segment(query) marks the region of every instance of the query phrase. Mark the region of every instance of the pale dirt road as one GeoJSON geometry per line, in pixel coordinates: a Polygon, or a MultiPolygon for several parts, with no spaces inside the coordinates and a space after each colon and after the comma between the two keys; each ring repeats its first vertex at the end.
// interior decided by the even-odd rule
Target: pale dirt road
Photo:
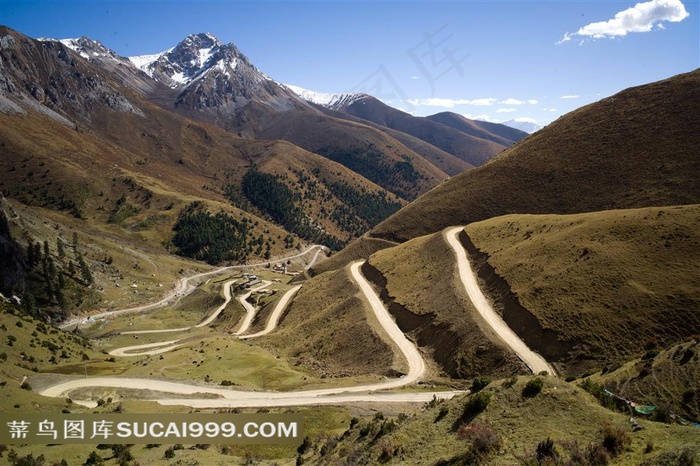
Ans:
{"type": "Polygon", "coordinates": [[[155,343],[140,345],[118,348],[111,351],[107,354],[114,356],[126,357],[127,356],[155,355],[170,351],[182,346],[184,344],[176,344],[181,340],[174,340],[170,341],[158,342],[155,343]],[[141,350],[151,348],[159,348],[153,350],[143,351],[135,353],[133,351],[141,350]]]}
{"type": "Polygon", "coordinates": [[[238,339],[248,339],[260,337],[271,333],[276,327],[282,314],[287,307],[290,301],[296,294],[303,285],[297,285],[286,292],[282,297],[269,317],[268,322],[264,330],[253,334],[245,335],[240,335],[238,339]]]}
{"type": "Polygon", "coordinates": [[[173,300],[190,294],[196,287],[188,284],[190,281],[202,278],[211,275],[220,274],[230,270],[243,269],[247,269],[257,267],[261,267],[269,263],[270,264],[282,263],[295,258],[301,257],[313,251],[317,252],[312,260],[316,260],[319,254],[326,249],[323,245],[314,245],[309,247],[300,253],[273,260],[258,264],[248,265],[240,265],[223,267],[213,270],[196,274],[182,279],[178,282],[174,289],[164,295],[162,299],[154,303],[124,309],[101,312],[87,317],[74,317],[63,323],[58,327],[64,329],[73,325],[77,325],[91,321],[107,318],[127,313],[136,312],[140,312],[164,306],[173,300]]]}
{"type": "Polygon", "coordinates": [[[272,282],[268,281],[262,281],[262,283],[256,287],[252,288],[247,292],[238,298],[239,303],[243,306],[246,311],[246,315],[238,331],[233,334],[240,335],[246,332],[250,327],[257,311],[254,306],[250,304],[247,300],[253,293],[261,290],[271,285],[272,282]]]}
{"type": "MultiPolygon", "coordinates": [[[[100,377],[82,378],[60,383],[40,391],[39,394],[52,397],[65,397],[73,390],[85,387],[97,387],[141,389],[147,386],[149,390],[177,395],[213,394],[222,397],[218,399],[183,399],[163,398],[154,400],[161,404],[200,407],[259,407],[292,406],[362,402],[428,402],[435,396],[449,398],[466,392],[459,391],[447,392],[411,392],[392,394],[363,393],[402,387],[418,380],[425,373],[425,364],[418,350],[402,333],[372,288],[359,271],[363,262],[357,262],[351,265],[351,274],[369,303],[379,322],[407,360],[409,368],[408,374],[400,378],[377,383],[346,387],[288,392],[252,392],[233,390],[208,386],[141,378],[100,377]]],[[[291,297],[290,291],[285,296],[291,297]]]]}
{"type": "Polygon", "coordinates": [[[206,319],[193,327],[198,328],[204,327],[208,325],[216,319],[219,315],[226,307],[229,303],[231,299],[231,286],[238,281],[235,279],[228,281],[224,283],[223,288],[223,292],[225,301],[206,319]]]}
{"type": "Polygon", "coordinates": [[[411,383],[419,379],[425,373],[425,363],[420,353],[415,345],[407,339],[387,310],[379,297],[361,273],[360,269],[364,261],[353,262],[350,269],[353,279],[357,282],[358,286],[369,303],[377,319],[388,335],[397,346],[408,363],[409,369],[408,373],[403,377],[395,381],[397,387],[411,383]]]}
{"type": "Polygon", "coordinates": [[[552,375],[556,374],[554,368],[540,355],[529,348],[495,311],[480,288],[467,256],[466,251],[457,237],[464,227],[452,227],[443,231],[444,236],[456,255],[459,277],[470,299],[483,319],[503,341],[530,369],[535,374],[545,371],[552,375]]]}

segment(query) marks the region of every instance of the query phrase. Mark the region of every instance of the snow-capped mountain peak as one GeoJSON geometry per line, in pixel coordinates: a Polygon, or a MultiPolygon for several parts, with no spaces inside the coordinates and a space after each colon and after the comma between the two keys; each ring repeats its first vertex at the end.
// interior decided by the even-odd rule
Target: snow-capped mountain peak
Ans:
{"type": "Polygon", "coordinates": [[[209,33],[191,34],[174,47],[163,52],[155,54],[129,57],[131,63],[155,79],[165,83],[174,89],[187,85],[211,69],[217,68],[226,73],[235,70],[241,56],[239,50],[232,44],[224,45],[216,37],[209,33]]]}
{"type": "Polygon", "coordinates": [[[356,93],[324,93],[313,91],[297,86],[286,84],[283,85],[306,101],[329,109],[336,110],[351,104],[366,97],[366,94],[356,93]]]}

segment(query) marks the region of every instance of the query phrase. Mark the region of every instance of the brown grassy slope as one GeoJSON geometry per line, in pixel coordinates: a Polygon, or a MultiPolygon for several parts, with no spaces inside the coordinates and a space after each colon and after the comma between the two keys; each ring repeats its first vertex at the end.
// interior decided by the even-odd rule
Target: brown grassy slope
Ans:
{"type": "Polygon", "coordinates": [[[501,124],[469,119],[459,114],[452,112],[443,112],[426,117],[427,119],[444,124],[468,134],[490,140],[508,146],[525,138],[528,134],[520,130],[501,124]]]}
{"type": "Polygon", "coordinates": [[[382,290],[382,297],[403,332],[413,337],[414,341],[435,361],[440,369],[453,378],[468,378],[482,375],[505,376],[525,369],[519,362],[482,323],[468,298],[460,291],[454,254],[441,233],[418,238],[398,246],[380,251],[372,255],[363,269],[364,275],[382,290]]]}
{"type": "Polygon", "coordinates": [[[569,113],[515,146],[503,152],[486,165],[453,178],[388,219],[373,230],[371,235],[399,242],[441,230],[450,225],[465,224],[509,213],[569,213],[649,206],[690,204],[700,202],[700,151],[700,124],[700,69],[662,81],[625,90],[614,96],[569,113]]]}
{"type": "Polygon", "coordinates": [[[535,349],[543,348],[551,342],[538,340],[528,327],[538,326],[555,332],[557,340],[573,347],[567,353],[550,350],[550,357],[569,365],[565,372],[579,374],[588,367],[601,368],[607,364],[627,361],[651,344],[668,347],[700,332],[700,205],[622,210],[560,216],[550,215],[511,215],[469,225],[466,230],[476,247],[488,256],[488,262],[503,279],[520,304],[537,318],[537,324],[530,323],[523,328],[513,324],[520,316],[506,309],[505,319],[535,349]]]}
{"type": "Polygon", "coordinates": [[[514,142],[505,140],[483,131],[474,131],[469,133],[429,118],[417,117],[391,107],[372,97],[368,96],[363,99],[359,99],[342,108],[342,112],[418,138],[474,166],[481,165],[514,142]]]}
{"type": "Polygon", "coordinates": [[[435,166],[416,153],[386,134],[369,126],[349,121],[332,118],[322,114],[309,111],[297,111],[277,114],[268,122],[263,130],[256,133],[258,139],[283,139],[312,152],[325,155],[329,152],[345,152],[349,150],[361,153],[371,150],[379,154],[379,158],[365,163],[393,165],[405,161],[410,162],[420,178],[416,181],[411,181],[394,169],[392,175],[385,181],[376,181],[384,188],[409,200],[414,199],[446,179],[447,175],[435,166]]]}
{"type": "MultiPolygon", "coordinates": [[[[589,443],[600,445],[603,441],[603,427],[608,423],[625,433],[631,440],[630,445],[608,463],[592,463],[602,464],[638,466],[646,460],[651,464],[681,464],[677,461],[660,461],[661,455],[678,454],[684,447],[693,449],[695,457],[700,456],[698,449],[698,429],[639,420],[644,429],[637,432],[631,432],[628,415],[613,412],[601,407],[594,398],[576,386],[554,378],[546,378],[541,393],[532,398],[522,397],[522,390],[531,377],[519,377],[512,386],[509,381],[492,382],[484,391],[491,394],[491,400],[485,410],[470,423],[480,432],[487,432],[491,428],[501,440],[501,449],[494,448],[477,462],[467,460],[466,453],[472,448],[473,440],[458,438],[454,425],[460,423],[459,419],[470,397],[465,395],[445,402],[426,406],[423,411],[411,416],[388,419],[377,416],[373,419],[363,419],[336,439],[315,441],[304,456],[304,464],[325,465],[347,464],[362,465],[419,465],[423,466],[481,464],[492,465],[545,464],[546,458],[539,464],[535,454],[538,444],[551,437],[562,462],[553,464],[590,464],[579,461],[567,463],[571,458],[570,450],[565,447],[565,443],[577,443],[585,459],[589,443]],[[645,452],[650,443],[652,452],[645,452]]],[[[488,436],[481,436],[482,445],[490,445],[488,436]]]]}
{"type": "Polygon", "coordinates": [[[272,344],[298,365],[307,366],[318,373],[331,377],[339,377],[374,374],[391,375],[397,370],[403,370],[405,363],[399,355],[394,355],[382,331],[372,324],[371,312],[362,297],[357,286],[350,276],[348,267],[307,281],[298,293],[280,321],[280,327],[269,337],[272,344]]]}

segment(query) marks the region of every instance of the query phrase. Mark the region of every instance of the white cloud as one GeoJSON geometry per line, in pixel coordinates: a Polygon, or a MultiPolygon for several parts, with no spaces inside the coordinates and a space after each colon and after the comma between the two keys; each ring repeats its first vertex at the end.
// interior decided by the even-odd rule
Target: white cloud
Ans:
{"type": "Polygon", "coordinates": [[[470,105],[481,106],[489,106],[494,104],[497,100],[498,99],[490,98],[480,98],[482,99],[477,99],[470,101],[470,105]]]}
{"type": "Polygon", "coordinates": [[[513,121],[521,123],[530,123],[539,124],[538,121],[532,118],[526,117],[517,117],[512,120],[513,121]]]}
{"type": "Polygon", "coordinates": [[[566,33],[557,44],[569,41],[576,36],[586,39],[612,38],[625,36],[631,32],[648,32],[653,30],[655,23],[661,29],[665,29],[661,21],[679,22],[690,16],[681,0],[653,0],[639,3],[634,6],[618,13],[610,20],[587,24],[574,33],[566,33]]]}
{"type": "Polygon", "coordinates": [[[527,100],[527,101],[515,99],[513,98],[508,98],[508,99],[498,102],[499,104],[510,105],[516,105],[533,104],[533,105],[538,103],[538,101],[534,99],[527,100]]]}
{"type": "Polygon", "coordinates": [[[458,105],[491,106],[498,100],[494,98],[486,98],[470,100],[468,99],[459,99],[437,98],[428,98],[426,99],[410,99],[406,101],[412,105],[419,106],[428,106],[439,107],[452,108],[458,105]]]}
{"type": "Polygon", "coordinates": [[[495,111],[498,113],[509,113],[517,111],[517,109],[513,108],[500,108],[495,111]]]}
{"type": "Polygon", "coordinates": [[[580,97],[579,95],[563,95],[558,98],[562,99],[576,99],[580,97]]]}
{"type": "Polygon", "coordinates": [[[411,79],[414,80],[419,80],[420,78],[416,76],[411,76],[411,79]]]}
{"type": "Polygon", "coordinates": [[[555,108],[542,108],[542,111],[555,112],[558,110],[555,108]]]}

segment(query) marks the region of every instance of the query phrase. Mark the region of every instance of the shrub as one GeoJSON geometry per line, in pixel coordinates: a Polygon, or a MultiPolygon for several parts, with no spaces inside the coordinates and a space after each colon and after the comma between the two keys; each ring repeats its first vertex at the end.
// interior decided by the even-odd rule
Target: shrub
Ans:
{"type": "Polygon", "coordinates": [[[303,440],[302,445],[301,443],[297,449],[297,454],[302,455],[304,454],[308,451],[311,446],[311,442],[310,437],[306,436],[303,440]]]}
{"type": "Polygon", "coordinates": [[[533,397],[539,394],[543,387],[544,383],[544,379],[539,377],[535,377],[530,379],[527,383],[523,389],[522,394],[523,397],[533,397]]]}
{"type": "Polygon", "coordinates": [[[463,412],[462,419],[468,422],[473,419],[486,409],[491,400],[492,396],[492,392],[482,392],[484,391],[471,395],[465,404],[463,412]]]}
{"type": "Polygon", "coordinates": [[[461,425],[457,432],[457,439],[470,441],[471,445],[467,455],[473,462],[479,463],[490,454],[494,452],[500,451],[503,446],[503,441],[501,437],[489,423],[485,422],[474,422],[474,423],[461,425]]]}
{"type": "Polygon", "coordinates": [[[446,406],[444,406],[440,408],[439,412],[434,421],[434,422],[438,422],[444,418],[449,412],[449,408],[446,406]]]}
{"type": "Polygon", "coordinates": [[[607,466],[610,461],[610,455],[607,449],[600,443],[590,444],[589,443],[587,451],[588,461],[591,466],[607,466]]]}
{"type": "Polygon", "coordinates": [[[536,455],[538,462],[542,462],[546,459],[556,459],[558,456],[553,440],[549,436],[546,440],[539,443],[536,449],[536,455]]]}
{"type": "Polygon", "coordinates": [[[171,446],[166,449],[164,453],[164,458],[169,459],[171,459],[175,457],[175,449],[171,446]]]}
{"type": "Polygon", "coordinates": [[[392,432],[396,429],[396,425],[394,421],[392,420],[387,420],[383,421],[379,430],[375,437],[375,439],[377,439],[383,436],[392,432]]]}
{"type": "Polygon", "coordinates": [[[379,457],[379,461],[383,463],[391,460],[399,452],[399,448],[393,444],[390,440],[382,440],[381,444],[380,442],[381,453],[379,457]]]}
{"type": "Polygon", "coordinates": [[[632,440],[628,432],[621,428],[616,427],[608,423],[607,422],[603,428],[603,447],[614,457],[620,454],[623,450],[631,445],[632,440]]]}
{"type": "Polygon", "coordinates": [[[518,377],[516,376],[512,376],[512,377],[504,382],[503,385],[506,388],[511,388],[517,383],[518,379],[518,377]]]}
{"type": "Polygon", "coordinates": [[[474,379],[470,388],[471,392],[475,393],[480,391],[491,383],[491,379],[487,377],[479,377],[474,379]]]}
{"type": "Polygon", "coordinates": [[[104,462],[103,458],[94,451],[92,451],[86,460],[84,464],[84,465],[88,466],[95,465],[95,466],[104,464],[104,462]]]}

